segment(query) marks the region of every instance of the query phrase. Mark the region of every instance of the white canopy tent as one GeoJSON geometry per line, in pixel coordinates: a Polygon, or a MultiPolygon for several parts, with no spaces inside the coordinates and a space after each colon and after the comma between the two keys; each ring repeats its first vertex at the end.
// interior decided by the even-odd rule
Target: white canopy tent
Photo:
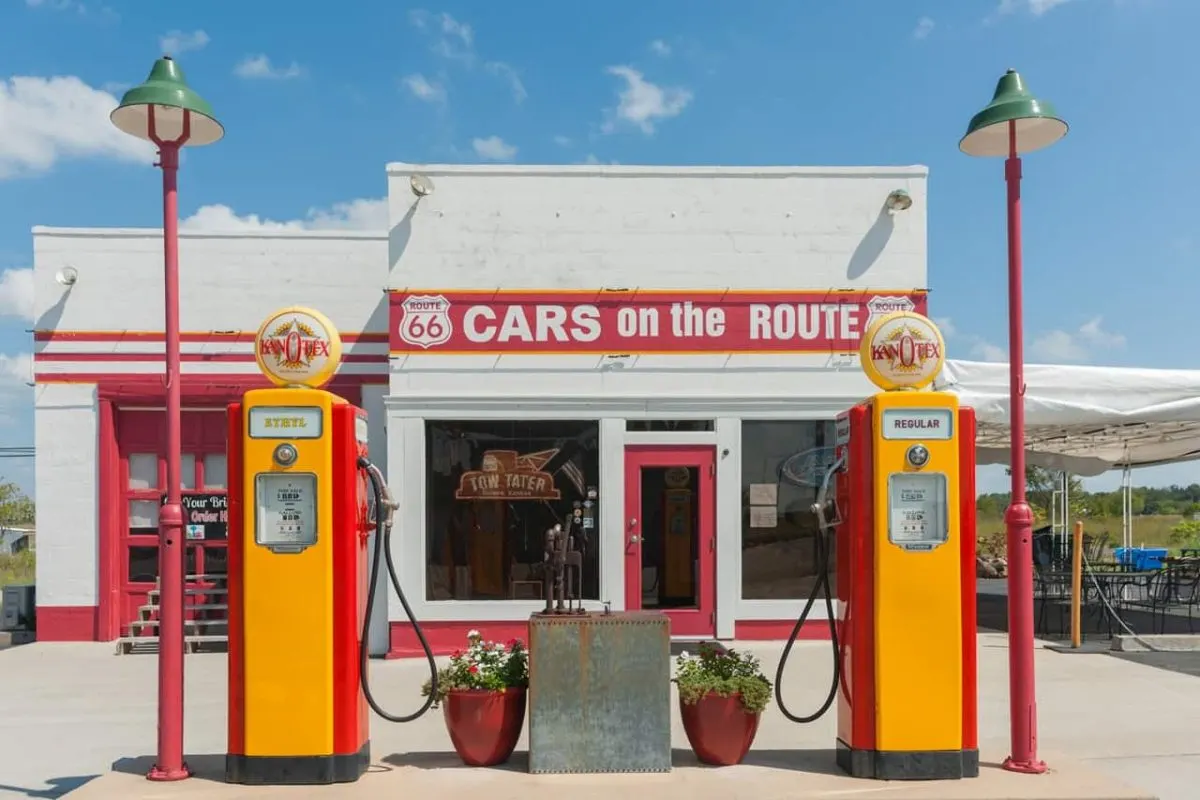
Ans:
{"type": "MultiPolygon", "coordinates": [[[[1200,371],[1049,365],[1027,365],[1025,370],[1026,446],[1028,464],[1085,476],[1095,476],[1116,468],[1125,470],[1126,504],[1125,545],[1130,546],[1132,535],[1128,504],[1129,469],[1200,459],[1200,371]]],[[[949,360],[934,385],[957,394],[962,404],[975,408],[978,422],[977,454],[978,464],[1007,464],[1009,460],[1009,364],[949,360]]]]}

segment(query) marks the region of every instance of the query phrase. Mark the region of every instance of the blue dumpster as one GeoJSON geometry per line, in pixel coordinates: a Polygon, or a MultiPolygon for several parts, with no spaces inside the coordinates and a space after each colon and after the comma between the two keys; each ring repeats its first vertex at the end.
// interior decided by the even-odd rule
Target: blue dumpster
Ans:
{"type": "Polygon", "coordinates": [[[1160,569],[1162,565],[1161,559],[1168,555],[1168,550],[1164,548],[1153,548],[1144,547],[1140,548],[1116,548],[1113,554],[1119,563],[1131,566],[1135,571],[1150,571],[1160,569]]]}

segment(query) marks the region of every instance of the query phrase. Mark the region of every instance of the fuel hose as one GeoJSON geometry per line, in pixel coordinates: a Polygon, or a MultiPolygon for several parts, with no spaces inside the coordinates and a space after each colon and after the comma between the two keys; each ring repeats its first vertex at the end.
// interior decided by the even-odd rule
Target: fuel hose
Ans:
{"type": "Polygon", "coordinates": [[[815,542],[817,577],[784,648],[776,671],[774,692],[778,707],[785,717],[792,722],[802,724],[815,722],[827,713],[836,698],[841,678],[841,653],[829,575],[832,525],[825,522],[825,513],[829,483],[832,477],[841,467],[845,457],[837,459],[826,473],[813,508],[818,520],[818,529],[815,542]],[[783,698],[784,671],[793,647],[818,598],[823,595],[827,622],[829,628],[833,668],[832,680],[825,700],[814,713],[807,715],[794,714],[787,706],[783,698]]]}
{"type": "Polygon", "coordinates": [[[390,722],[403,723],[414,721],[429,711],[437,695],[438,685],[438,670],[431,648],[419,623],[406,598],[395,567],[390,543],[392,511],[395,507],[380,470],[365,457],[360,456],[356,464],[368,477],[375,505],[376,525],[372,564],[359,652],[361,685],[366,700],[371,709],[382,718],[390,722]],[[381,562],[385,565],[393,587],[427,659],[431,683],[429,695],[416,711],[408,715],[393,715],[383,709],[373,696],[369,681],[369,641],[370,625],[377,595],[379,573],[381,562]]]}

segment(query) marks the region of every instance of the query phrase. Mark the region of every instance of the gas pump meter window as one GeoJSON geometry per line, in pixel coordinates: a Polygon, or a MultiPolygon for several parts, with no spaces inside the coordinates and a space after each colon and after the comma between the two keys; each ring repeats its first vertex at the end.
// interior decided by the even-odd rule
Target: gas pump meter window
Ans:
{"type": "Polygon", "coordinates": [[[888,479],[888,506],[889,510],[888,529],[889,542],[909,551],[929,551],[946,542],[948,538],[948,483],[945,473],[892,473],[888,479]]]}
{"type": "Polygon", "coordinates": [[[317,543],[317,530],[316,475],[309,473],[260,473],[255,478],[256,496],[255,543],[277,553],[298,553],[317,543]]]}

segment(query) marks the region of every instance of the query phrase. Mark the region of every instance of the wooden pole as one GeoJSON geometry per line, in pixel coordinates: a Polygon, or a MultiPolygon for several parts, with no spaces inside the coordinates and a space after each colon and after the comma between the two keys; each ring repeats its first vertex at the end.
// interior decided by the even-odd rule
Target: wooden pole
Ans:
{"type": "Polygon", "coordinates": [[[1074,527],[1072,539],[1072,586],[1071,609],[1071,648],[1079,648],[1081,644],[1081,622],[1083,534],[1084,526],[1082,521],[1077,521],[1074,527]]]}

